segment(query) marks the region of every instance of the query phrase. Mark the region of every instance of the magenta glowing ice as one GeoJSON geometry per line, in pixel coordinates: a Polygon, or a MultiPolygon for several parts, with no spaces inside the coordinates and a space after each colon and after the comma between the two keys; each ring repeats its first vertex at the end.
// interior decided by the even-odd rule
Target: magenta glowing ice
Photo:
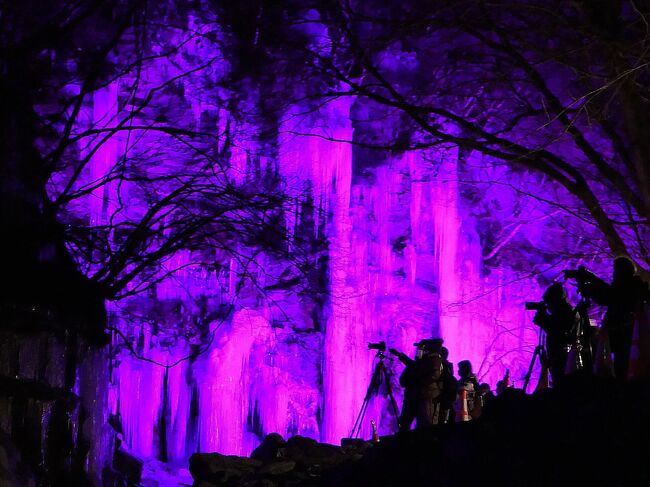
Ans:
{"type": "MultiPolygon", "coordinates": [[[[289,292],[279,298],[287,304],[288,319],[297,323],[296,330],[273,326],[274,303],[242,304],[224,323],[214,327],[215,338],[206,353],[169,369],[166,393],[163,389],[165,368],[137,359],[122,347],[114,377],[114,410],[120,414],[127,446],[143,457],[157,457],[163,398],[167,398],[167,455],[170,460],[181,462],[194,451],[216,451],[228,454],[249,454],[265,433],[278,432],[284,436],[299,434],[334,443],[348,436],[363,400],[374,363],[374,352],[366,348],[369,341],[386,340],[388,344],[411,354],[414,342],[424,337],[443,336],[452,361],[471,359],[481,379],[494,385],[508,366],[516,380],[522,377],[528,356],[525,352],[537,341],[521,305],[523,286],[504,283],[508,276],[497,273],[481,276],[481,248],[458,192],[455,153],[446,151],[442,168],[434,177],[430,165],[418,151],[399,156],[377,169],[375,183],[352,184],[353,149],[349,144],[314,137],[286,135],[280,139],[280,169],[287,179],[310,180],[314,199],[323,205],[314,209],[314,219],[330,214],[326,227],[329,244],[329,298],[323,332],[303,332],[312,326],[289,292]],[[404,249],[396,253],[394,243],[403,235],[404,249]]],[[[212,274],[192,281],[181,274],[159,286],[158,300],[181,296],[185,299],[220,292],[225,282],[212,274]],[[183,289],[172,291],[183,280],[183,289]]],[[[151,325],[142,326],[143,355],[168,365],[188,351],[171,349],[153,341],[151,325]]],[[[361,434],[370,436],[370,419],[377,420],[381,434],[392,432],[396,422],[384,397],[372,401],[361,434]]],[[[350,103],[336,103],[327,112],[335,138],[350,139],[354,132],[345,117],[350,103]]],[[[225,288],[235,286],[237,266],[232,264],[225,288]]],[[[402,366],[392,361],[391,368],[397,378],[402,366]]],[[[402,393],[394,382],[398,402],[402,393]]]]}
{"type": "MultiPolygon", "coordinates": [[[[291,272],[292,264],[241,243],[230,253],[216,247],[209,255],[203,248],[201,258],[215,265],[194,262],[198,254],[184,248],[172,253],[151,275],[161,279],[153,288],[110,304],[111,321],[120,333],[113,333],[110,410],[119,420],[125,446],[139,456],[183,463],[195,451],[214,451],[226,454],[249,454],[265,434],[302,435],[335,444],[349,435],[364,398],[376,357],[367,342],[383,341],[411,355],[415,340],[442,336],[453,363],[469,358],[481,380],[494,385],[508,367],[516,383],[522,378],[538,338],[521,303],[540,290],[534,279],[518,279],[510,269],[497,266],[486,273],[477,211],[462,193],[458,151],[447,147],[382,155],[381,164],[372,164],[347,141],[354,141],[358,130],[351,115],[355,98],[338,98],[305,115],[300,106],[287,107],[272,150],[257,139],[254,122],[238,120],[199,88],[198,74],[181,81],[187,113],[181,116],[165,104],[169,117],[182,116],[194,127],[210,115],[215,136],[230,130],[225,174],[208,175],[218,182],[246,185],[250,172],[277,172],[289,197],[283,218],[290,254],[293,236],[308,229],[312,237],[326,242],[317,250],[325,266],[323,292],[317,296],[294,287],[273,286],[291,272]]],[[[127,156],[152,163],[143,167],[162,181],[158,187],[143,187],[128,181],[111,181],[92,190],[69,210],[88,217],[93,225],[129,221],[147,211],[147,201],[173,190],[176,175],[182,181],[188,158],[184,148],[158,132],[143,129],[116,135],[94,154],[82,182],[87,185],[120,168],[127,156]]],[[[86,122],[113,128],[125,108],[119,105],[127,83],[116,81],[94,95],[86,122]]],[[[396,421],[384,394],[371,401],[361,433],[368,438],[371,418],[378,423],[380,435],[394,431],[396,421]]],[[[141,76],[141,91],[175,75],[178,64],[147,64],[141,76]]],[[[490,196],[502,209],[511,206],[517,195],[504,189],[490,196]]],[[[396,361],[388,361],[398,402],[402,393],[396,381],[403,367],[396,361]]],[[[225,73],[229,68],[217,63],[206,68],[212,77],[225,73]]],[[[92,274],[97,267],[89,262],[86,271],[92,274]]],[[[110,242],[118,242],[120,235],[111,235],[110,242]]]]}

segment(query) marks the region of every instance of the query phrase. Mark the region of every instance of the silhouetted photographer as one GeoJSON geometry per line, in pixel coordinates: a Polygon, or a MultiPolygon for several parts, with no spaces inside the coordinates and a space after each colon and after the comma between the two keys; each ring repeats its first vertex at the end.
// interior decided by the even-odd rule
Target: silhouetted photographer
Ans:
{"type": "Polygon", "coordinates": [[[546,333],[546,343],[545,343],[547,363],[554,386],[561,382],[567,368],[568,351],[579,341],[579,325],[580,317],[568,301],[565,290],[561,284],[555,282],[543,293],[543,301],[538,303],[526,303],[527,309],[533,309],[537,311],[533,319],[534,323],[542,328],[546,333]]]}
{"type": "Polygon", "coordinates": [[[623,379],[627,378],[631,344],[635,315],[641,303],[649,299],[650,295],[648,284],[643,282],[636,272],[635,264],[625,256],[614,259],[614,265],[612,283],[609,284],[583,267],[576,270],[564,271],[566,277],[576,279],[578,286],[578,290],[582,295],[590,298],[598,304],[606,306],[607,310],[603,322],[603,327],[608,335],[612,352],[614,356],[614,366],[616,377],[623,379]]]}
{"type": "Polygon", "coordinates": [[[444,389],[443,364],[441,351],[443,339],[428,339],[414,344],[417,348],[416,358],[412,359],[405,354],[393,348],[389,349],[390,353],[396,356],[406,367],[398,380],[404,389],[404,399],[399,421],[400,431],[405,431],[409,430],[414,419],[416,420],[416,428],[442,423],[442,402],[444,389]]]}

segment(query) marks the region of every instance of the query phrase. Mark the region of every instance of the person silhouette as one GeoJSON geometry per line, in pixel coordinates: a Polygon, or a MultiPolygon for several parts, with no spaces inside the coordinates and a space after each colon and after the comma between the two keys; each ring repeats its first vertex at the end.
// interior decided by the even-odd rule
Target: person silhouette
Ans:
{"type": "Polygon", "coordinates": [[[619,257],[614,260],[612,281],[610,285],[588,270],[582,270],[583,275],[581,276],[583,293],[593,299],[596,303],[608,307],[602,323],[609,337],[611,349],[614,356],[614,368],[616,377],[620,379],[627,379],[633,329],[635,316],[641,303],[645,301],[650,301],[650,290],[648,284],[637,275],[634,263],[628,257],[619,257]]]}
{"type": "Polygon", "coordinates": [[[427,339],[414,344],[417,348],[416,358],[412,359],[405,354],[393,348],[389,349],[390,353],[398,357],[401,362],[406,366],[399,379],[400,384],[404,389],[404,397],[399,422],[400,431],[408,431],[414,419],[416,420],[416,429],[440,423],[441,419],[441,401],[444,388],[443,371],[443,362],[441,352],[442,339],[427,339]]]}
{"type": "Polygon", "coordinates": [[[565,373],[567,362],[568,349],[573,343],[579,322],[579,317],[577,313],[568,301],[564,287],[559,283],[554,283],[546,289],[543,295],[544,309],[538,310],[533,319],[534,323],[542,328],[546,333],[546,351],[549,369],[554,388],[560,383],[565,373]]]}

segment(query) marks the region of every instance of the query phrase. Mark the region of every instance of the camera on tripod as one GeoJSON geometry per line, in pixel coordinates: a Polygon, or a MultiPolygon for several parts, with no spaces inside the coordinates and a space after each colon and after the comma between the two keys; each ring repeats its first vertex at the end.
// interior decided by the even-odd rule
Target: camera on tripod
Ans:
{"type": "Polygon", "coordinates": [[[576,269],[566,269],[562,271],[564,275],[565,279],[574,279],[577,284],[577,289],[578,293],[584,297],[591,297],[592,290],[591,289],[591,285],[593,281],[593,274],[584,267],[584,266],[580,266],[576,269]]]}
{"type": "Polygon", "coordinates": [[[525,310],[544,311],[546,308],[546,304],[542,301],[538,302],[525,302],[525,310]]]}
{"type": "Polygon", "coordinates": [[[576,269],[566,269],[562,271],[564,275],[565,279],[576,279],[579,283],[588,280],[590,275],[589,271],[583,266],[580,266],[576,269]]]}
{"type": "Polygon", "coordinates": [[[376,343],[370,342],[368,344],[368,349],[371,350],[377,350],[380,352],[385,352],[386,350],[386,345],[385,341],[381,341],[376,343]]]}
{"type": "Polygon", "coordinates": [[[383,340],[376,343],[368,342],[368,350],[377,350],[375,364],[363,403],[350,433],[350,438],[344,440],[348,441],[352,438],[360,438],[364,417],[366,413],[372,397],[387,393],[394,417],[399,419],[399,413],[396,401],[391,389],[391,372],[385,363],[386,356],[383,354],[386,350],[386,344],[383,340]]]}

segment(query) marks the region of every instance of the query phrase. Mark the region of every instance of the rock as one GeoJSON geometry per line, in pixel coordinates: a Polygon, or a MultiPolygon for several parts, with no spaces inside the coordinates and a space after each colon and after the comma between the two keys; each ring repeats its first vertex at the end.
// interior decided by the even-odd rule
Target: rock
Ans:
{"type": "Polygon", "coordinates": [[[231,469],[224,469],[208,476],[207,480],[213,485],[219,487],[226,486],[241,485],[249,478],[254,475],[254,471],[246,471],[231,469]]]}
{"type": "Polygon", "coordinates": [[[195,481],[195,486],[208,487],[228,486],[251,487],[274,487],[278,486],[289,487],[301,485],[310,485],[326,471],[333,468],[352,464],[363,457],[363,452],[373,445],[369,442],[355,441],[350,443],[344,448],[329,444],[322,444],[312,439],[300,436],[295,436],[286,441],[279,434],[269,434],[254,451],[250,458],[222,455],[217,453],[192,455],[190,459],[190,471],[195,481]]]}
{"type": "Polygon", "coordinates": [[[254,479],[254,480],[247,482],[242,486],[245,487],[277,487],[278,485],[277,483],[272,481],[268,479],[254,479]]]}
{"type": "Polygon", "coordinates": [[[344,452],[348,458],[349,461],[354,462],[358,461],[364,458],[364,455],[361,453],[351,452],[353,453],[344,452]]]}
{"type": "Polygon", "coordinates": [[[21,460],[20,454],[9,436],[0,429],[0,486],[10,486],[33,487],[37,484],[35,478],[21,460]]]}
{"type": "Polygon", "coordinates": [[[361,459],[367,450],[373,446],[372,442],[359,439],[343,439],[342,444],[341,451],[348,456],[351,461],[357,461],[361,459]]]}
{"type": "Polygon", "coordinates": [[[254,459],[242,457],[221,455],[217,453],[202,454],[193,454],[190,458],[190,472],[195,481],[206,480],[213,482],[223,483],[231,478],[253,474],[262,465],[261,461],[254,459]]]}
{"type": "Polygon", "coordinates": [[[7,453],[4,447],[5,446],[0,445],[0,472],[9,471],[10,467],[10,465],[7,453]]]}
{"type": "Polygon", "coordinates": [[[317,443],[316,441],[305,437],[296,436],[288,440],[285,454],[288,459],[294,460],[299,468],[305,469],[314,474],[321,470],[349,461],[349,459],[340,447],[334,445],[317,443]]]}
{"type": "Polygon", "coordinates": [[[304,448],[309,448],[319,443],[315,440],[310,438],[297,435],[290,438],[287,442],[287,447],[304,448]]]}
{"type": "Polygon", "coordinates": [[[143,467],[143,461],[131,454],[123,450],[117,450],[113,460],[113,468],[122,475],[130,482],[134,484],[139,484],[141,480],[143,467]]]}
{"type": "Polygon", "coordinates": [[[282,436],[276,433],[272,433],[267,435],[257,448],[252,452],[251,457],[253,459],[259,460],[265,463],[271,462],[280,457],[284,450],[286,443],[282,436]]]}
{"type": "Polygon", "coordinates": [[[342,438],[341,441],[341,446],[345,448],[346,447],[359,447],[369,442],[360,438],[342,438]]]}
{"type": "Polygon", "coordinates": [[[262,467],[259,472],[260,474],[277,475],[281,475],[289,472],[293,470],[296,466],[296,462],[292,460],[282,460],[273,462],[267,464],[262,467]]]}

